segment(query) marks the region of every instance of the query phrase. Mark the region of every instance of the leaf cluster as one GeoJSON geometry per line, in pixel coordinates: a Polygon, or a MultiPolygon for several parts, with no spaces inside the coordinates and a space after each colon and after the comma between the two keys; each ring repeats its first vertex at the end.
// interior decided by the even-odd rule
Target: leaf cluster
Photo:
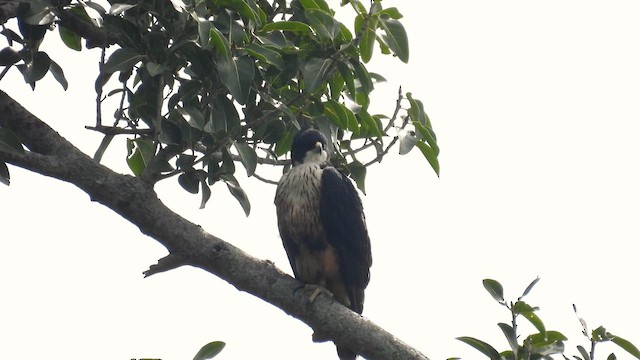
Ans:
{"type": "MultiPolygon", "coordinates": [[[[401,155],[417,146],[437,174],[439,169],[436,137],[422,102],[400,91],[393,115],[370,113],[371,95],[376,84],[385,80],[381,75],[369,72],[365,64],[371,60],[376,44],[382,54],[390,54],[407,63],[409,57],[408,37],[400,21],[402,15],[397,8],[384,8],[379,0],[372,1],[368,6],[358,0],[342,1],[342,6],[349,5],[355,13],[352,28],[337,20],[336,13],[325,0],[174,0],[168,1],[144,0],[110,1],[109,10],[91,1],[35,0],[24,6],[18,19],[20,34],[6,28],[2,33],[11,43],[0,52],[0,64],[7,70],[14,64],[32,87],[49,71],[66,89],[67,84],[60,66],[38,48],[48,31],[56,27],[63,42],[72,50],[81,50],[84,35],[64,26],[58,19],[73,16],[118,38],[117,46],[103,50],[101,70],[96,79],[97,107],[96,125],[88,128],[105,134],[94,158],[99,161],[115,136],[127,136],[127,163],[134,174],[153,182],[174,176],[187,192],[202,194],[202,207],[208,202],[213,183],[224,182],[248,215],[251,206],[235,175],[236,162],[241,163],[249,176],[261,178],[256,172],[259,164],[284,166],[285,172],[290,162],[285,158],[296,132],[307,127],[319,128],[331,141],[332,162],[352,177],[364,192],[367,166],[379,162],[399,140],[401,155]],[[103,121],[103,104],[110,104],[114,109],[112,122],[103,121]],[[13,42],[23,46],[17,51],[13,42]]],[[[8,181],[8,174],[0,167],[0,177],[8,181]]]]}
{"type": "MultiPolygon", "coordinates": [[[[461,337],[457,339],[471,346],[492,360],[526,360],[553,359],[553,356],[561,356],[566,360],[570,359],[564,354],[567,337],[557,331],[547,330],[543,322],[536,313],[540,308],[531,306],[523,300],[538,282],[539,277],[530,283],[516,302],[504,300],[504,291],[502,286],[498,281],[491,279],[484,279],[483,284],[488,293],[501,305],[509,310],[511,317],[511,323],[497,323],[511,348],[501,352],[491,345],[474,337],[461,337]],[[523,317],[531,323],[538,332],[525,337],[518,334],[518,317],[523,317]]],[[[611,341],[635,357],[640,359],[640,351],[628,341],[620,337],[608,333],[602,326],[595,330],[589,335],[585,321],[580,318],[583,329],[583,334],[591,341],[591,353],[587,352],[583,346],[577,346],[580,356],[572,356],[577,360],[595,360],[595,345],[600,342],[611,341]]],[[[617,358],[612,352],[607,359],[612,360],[617,358]]]]}

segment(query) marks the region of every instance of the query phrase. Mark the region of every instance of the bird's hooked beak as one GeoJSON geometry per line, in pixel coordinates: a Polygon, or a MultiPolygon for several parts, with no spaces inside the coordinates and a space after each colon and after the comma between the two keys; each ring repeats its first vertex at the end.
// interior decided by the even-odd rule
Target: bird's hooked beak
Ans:
{"type": "Polygon", "coordinates": [[[324,149],[324,148],[323,144],[319,141],[315,143],[315,146],[314,151],[318,153],[319,154],[321,154],[324,149]]]}

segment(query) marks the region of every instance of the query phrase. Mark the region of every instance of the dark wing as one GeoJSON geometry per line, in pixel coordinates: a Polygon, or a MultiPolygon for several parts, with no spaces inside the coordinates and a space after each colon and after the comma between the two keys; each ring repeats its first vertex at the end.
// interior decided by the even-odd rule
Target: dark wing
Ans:
{"type": "Polygon", "coordinates": [[[368,236],[362,204],[357,192],[349,178],[332,167],[328,166],[323,170],[321,185],[320,216],[328,242],[336,249],[342,280],[346,288],[351,305],[351,309],[362,314],[364,298],[364,290],[368,284],[370,276],[369,269],[372,263],[370,240],[368,236]]]}

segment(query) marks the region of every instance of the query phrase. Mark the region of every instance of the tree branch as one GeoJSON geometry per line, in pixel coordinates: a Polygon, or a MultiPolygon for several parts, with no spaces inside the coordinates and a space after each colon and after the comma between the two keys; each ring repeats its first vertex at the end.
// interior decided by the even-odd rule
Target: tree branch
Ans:
{"type": "Polygon", "coordinates": [[[148,271],[146,275],[183,265],[191,265],[209,272],[225,280],[238,289],[249,293],[274,305],[310,326],[317,334],[316,338],[330,339],[339,344],[346,344],[353,350],[369,359],[427,359],[424,355],[412,348],[378,326],[324,295],[309,303],[307,294],[303,291],[294,291],[301,285],[298,281],[276,268],[272,262],[255,258],[217,237],[207,233],[198,226],[175,214],[162,203],[154,191],[151,183],[131,176],[119,174],[94,161],[25,109],[5,93],[0,90],[0,127],[11,129],[29,150],[23,156],[0,152],[0,158],[13,165],[74,184],[88,194],[92,200],[107,206],[138,227],[141,232],[155,239],[168,249],[169,255],[148,271]]]}

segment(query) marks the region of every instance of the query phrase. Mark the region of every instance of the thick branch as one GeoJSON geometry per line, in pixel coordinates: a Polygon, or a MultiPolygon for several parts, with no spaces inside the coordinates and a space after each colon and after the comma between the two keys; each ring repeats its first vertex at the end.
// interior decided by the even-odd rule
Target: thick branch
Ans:
{"type": "MultiPolygon", "coordinates": [[[[330,339],[339,344],[345,344],[368,359],[427,359],[424,355],[412,348],[378,326],[325,296],[319,297],[309,305],[308,295],[301,291],[293,291],[301,285],[294,279],[276,268],[271,262],[255,258],[232,245],[204,231],[198,226],[175,214],[159,200],[150,183],[138,178],[116,173],[96,162],[73,146],[47,125],[26,110],[6,94],[0,90],[0,127],[12,129],[29,150],[24,156],[18,156],[0,152],[0,157],[9,163],[38,173],[72,183],[90,195],[91,199],[110,208],[140,228],[141,232],[153,238],[165,246],[170,252],[170,259],[157,266],[169,269],[182,265],[191,265],[205,270],[227,281],[238,289],[252,294],[272,304],[309,325],[316,333],[316,338],[330,339]]],[[[150,273],[163,271],[157,268],[150,273]]]]}

